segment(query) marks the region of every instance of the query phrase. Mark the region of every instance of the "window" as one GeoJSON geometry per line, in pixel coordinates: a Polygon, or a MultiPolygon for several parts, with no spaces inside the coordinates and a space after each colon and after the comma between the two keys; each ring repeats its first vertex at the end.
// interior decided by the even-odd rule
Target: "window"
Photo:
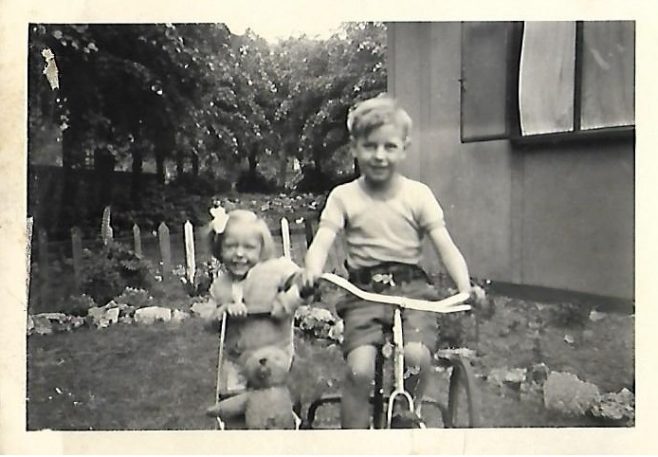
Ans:
{"type": "Polygon", "coordinates": [[[462,24],[462,63],[461,130],[463,142],[502,138],[525,139],[561,136],[567,138],[613,131],[632,131],[634,123],[635,24],[631,21],[603,21],[599,22],[542,22],[508,23],[487,22],[462,24]]]}
{"type": "Polygon", "coordinates": [[[476,141],[501,138],[505,138],[511,133],[508,120],[513,110],[510,86],[511,73],[508,69],[514,56],[512,50],[513,24],[508,22],[471,22],[462,24],[461,111],[461,141],[476,141]]]}

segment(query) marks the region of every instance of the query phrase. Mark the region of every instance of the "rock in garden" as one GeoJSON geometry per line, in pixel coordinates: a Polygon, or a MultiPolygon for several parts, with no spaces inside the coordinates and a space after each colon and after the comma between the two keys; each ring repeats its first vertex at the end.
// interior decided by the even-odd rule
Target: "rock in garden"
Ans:
{"type": "Polygon", "coordinates": [[[189,318],[190,314],[186,312],[179,310],[175,309],[172,314],[171,321],[177,323],[181,322],[189,318]]]}
{"type": "Polygon", "coordinates": [[[601,320],[605,318],[605,314],[597,311],[596,310],[592,310],[589,315],[589,318],[592,322],[596,322],[601,320]]]}
{"type": "Polygon", "coordinates": [[[526,368],[520,368],[508,369],[504,368],[498,368],[491,370],[488,376],[489,382],[499,386],[505,385],[519,391],[522,383],[524,383],[526,379],[526,368]]]}
{"type": "Polygon", "coordinates": [[[104,307],[93,307],[88,309],[87,318],[89,322],[96,328],[105,328],[117,322],[119,317],[119,308],[112,308],[108,309],[104,307]]]}
{"type": "Polygon", "coordinates": [[[205,320],[211,320],[213,317],[217,308],[214,302],[210,301],[204,302],[198,302],[193,304],[190,309],[192,313],[197,315],[205,320]]]}
{"type": "Polygon", "coordinates": [[[87,317],[91,324],[95,326],[102,320],[105,314],[106,310],[100,307],[92,307],[88,309],[87,313],[87,317]]]}
{"type": "Polygon", "coordinates": [[[78,328],[83,326],[85,322],[85,318],[78,316],[67,316],[68,323],[68,327],[67,330],[70,330],[78,328]]]}
{"type": "Polygon", "coordinates": [[[52,322],[47,318],[42,315],[38,314],[32,317],[33,323],[34,324],[33,333],[40,335],[46,335],[54,333],[52,322]]]}
{"type": "Polygon", "coordinates": [[[119,318],[119,314],[120,312],[119,308],[111,308],[106,311],[105,315],[105,319],[111,324],[117,323],[119,318]]]}
{"type": "Polygon", "coordinates": [[[166,322],[170,321],[172,317],[171,309],[167,308],[152,306],[138,309],[135,313],[134,319],[136,323],[147,324],[151,324],[157,321],[161,321],[166,322]]]}
{"type": "Polygon", "coordinates": [[[435,353],[436,357],[441,358],[450,359],[455,357],[460,356],[467,359],[474,359],[476,355],[476,351],[469,348],[463,347],[458,348],[448,348],[440,349],[435,353]]]}
{"type": "Polygon", "coordinates": [[[600,402],[600,396],[599,391],[596,385],[581,380],[572,373],[552,372],[548,377],[543,387],[544,393],[544,405],[549,410],[572,416],[581,416],[586,414],[592,407],[600,402]]]}
{"type": "Polygon", "coordinates": [[[607,393],[602,396],[600,402],[592,407],[591,412],[594,417],[614,421],[624,421],[634,422],[635,414],[635,398],[632,392],[625,388],[617,393],[607,393]]]}
{"type": "Polygon", "coordinates": [[[37,315],[37,316],[48,319],[49,320],[55,322],[63,323],[65,322],[67,318],[66,314],[62,313],[42,313],[37,315]]]}

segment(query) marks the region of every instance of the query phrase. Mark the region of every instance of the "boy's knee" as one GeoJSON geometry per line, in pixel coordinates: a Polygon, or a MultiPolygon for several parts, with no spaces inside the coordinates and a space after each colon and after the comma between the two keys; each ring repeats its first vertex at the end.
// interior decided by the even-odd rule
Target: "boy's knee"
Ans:
{"type": "Polygon", "coordinates": [[[349,354],[347,358],[347,379],[350,384],[355,385],[369,386],[373,382],[375,369],[375,364],[376,348],[368,346],[363,346],[356,349],[349,354]]]}
{"type": "Polygon", "coordinates": [[[373,382],[374,378],[374,367],[366,363],[362,363],[360,364],[352,364],[347,367],[347,377],[349,381],[353,384],[367,386],[373,382]]]}
{"type": "Polygon", "coordinates": [[[419,342],[409,342],[404,347],[405,364],[409,367],[415,367],[419,369],[423,369],[429,365],[431,360],[430,350],[423,344],[419,342]]]}

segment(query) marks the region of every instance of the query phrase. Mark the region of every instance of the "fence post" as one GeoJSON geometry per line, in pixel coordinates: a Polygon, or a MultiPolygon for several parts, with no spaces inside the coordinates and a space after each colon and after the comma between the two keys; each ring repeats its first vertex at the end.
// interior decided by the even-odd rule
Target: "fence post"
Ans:
{"type": "Polygon", "coordinates": [[[136,224],[134,224],[132,229],[133,233],[134,243],[134,251],[138,256],[142,256],[142,251],[141,234],[139,226],[136,224]]]}
{"type": "Polygon", "coordinates": [[[291,249],[291,245],[289,225],[288,220],[284,217],[282,217],[280,222],[281,224],[282,241],[283,247],[283,254],[286,258],[290,259],[292,258],[291,249]]]}
{"type": "Polygon", "coordinates": [[[111,211],[110,206],[106,206],[103,212],[101,224],[101,238],[104,244],[108,244],[108,241],[112,239],[111,224],[110,217],[111,219],[111,211]]]}
{"type": "Polygon", "coordinates": [[[195,269],[195,248],[194,233],[193,226],[188,219],[184,225],[185,252],[187,269],[186,270],[189,281],[191,285],[194,285],[195,269]]]}
{"type": "Polygon", "coordinates": [[[40,286],[40,300],[44,302],[48,295],[49,279],[49,260],[47,232],[42,228],[38,230],[38,238],[39,254],[38,259],[40,286]]]}
{"type": "Polygon", "coordinates": [[[163,221],[159,226],[158,230],[160,250],[162,262],[162,272],[163,280],[169,277],[171,273],[171,252],[170,237],[169,230],[166,224],[163,221]]]}
{"type": "Polygon", "coordinates": [[[75,286],[77,291],[80,292],[81,288],[82,257],[82,243],[80,229],[74,226],[71,230],[72,255],[74,274],[75,286]]]}

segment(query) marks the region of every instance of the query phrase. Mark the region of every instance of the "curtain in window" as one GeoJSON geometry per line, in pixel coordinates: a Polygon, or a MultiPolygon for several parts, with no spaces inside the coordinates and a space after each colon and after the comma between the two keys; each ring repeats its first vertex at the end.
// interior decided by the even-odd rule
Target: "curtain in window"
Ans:
{"type": "Polygon", "coordinates": [[[634,92],[635,54],[634,21],[608,21],[604,22],[583,22],[582,96],[581,128],[586,129],[630,125],[634,124],[634,92]]]}
{"type": "Polygon", "coordinates": [[[519,110],[522,135],[529,135],[572,131],[574,115],[575,48],[576,22],[526,22],[524,28],[520,66],[519,93],[519,110]]]}

